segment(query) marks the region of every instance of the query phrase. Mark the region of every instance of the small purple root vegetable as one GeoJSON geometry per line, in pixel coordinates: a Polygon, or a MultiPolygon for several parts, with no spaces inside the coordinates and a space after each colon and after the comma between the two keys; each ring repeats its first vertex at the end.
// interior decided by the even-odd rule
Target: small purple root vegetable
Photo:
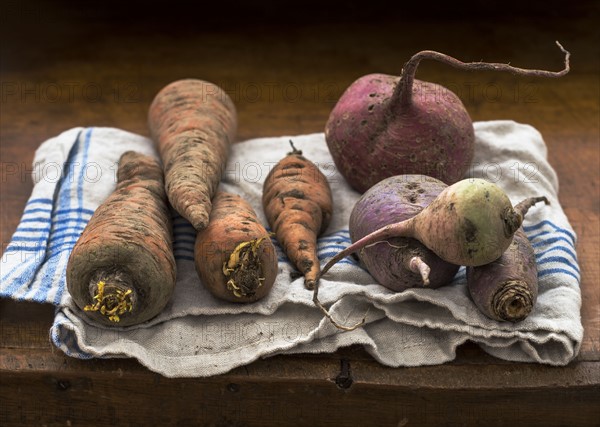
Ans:
{"type": "Polygon", "coordinates": [[[504,64],[476,62],[465,63],[446,55],[428,50],[417,53],[405,64],[400,77],[382,74],[372,74],[361,77],[348,87],[331,112],[325,127],[325,137],[338,171],[354,189],[362,193],[379,181],[390,176],[406,174],[420,174],[434,177],[450,185],[461,179],[465,174],[473,158],[475,138],[472,120],[460,99],[451,91],[440,85],[415,79],[416,70],[422,59],[433,59],[462,70],[485,70],[506,71],[519,76],[550,77],[561,77],[569,72],[569,53],[556,41],[565,56],[565,68],[559,72],[521,69],[504,64]]]}
{"type": "MultiPolygon", "coordinates": [[[[487,264],[498,259],[511,244],[514,234],[522,224],[524,216],[533,205],[542,201],[548,204],[546,197],[533,197],[520,202],[514,207],[505,193],[496,184],[478,178],[462,180],[446,188],[424,209],[412,218],[385,226],[365,236],[331,258],[321,271],[318,279],[324,275],[332,266],[345,257],[369,245],[395,237],[409,237],[417,239],[442,259],[455,265],[476,266],[487,264]]],[[[340,329],[351,330],[359,326],[362,322],[351,327],[344,327],[333,320],[326,309],[318,300],[319,279],[317,280],[313,291],[313,301],[330,320],[340,329]]]]}
{"type": "MultiPolygon", "coordinates": [[[[365,192],[355,205],[351,214],[349,224],[351,241],[355,242],[374,231],[384,226],[411,218],[428,206],[448,185],[434,178],[422,175],[400,175],[384,179],[365,192]]],[[[360,260],[378,283],[394,291],[400,291],[413,287],[422,287],[435,288],[448,284],[452,279],[458,270],[459,266],[444,261],[417,240],[404,237],[397,237],[381,243],[363,248],[359,253],[360,260]]]]}
{"type": "Polygon", "coordinates": [[[467,267],[467,285],[471,296],[476,306],[488,317],[495,320],[517,322],[526,318],[533,308],[537,299],[538,287],[537,268],[534,250],[521,226],[517,231],[510,246],[499,259],[491,263],[477,267],[467,267]]]}

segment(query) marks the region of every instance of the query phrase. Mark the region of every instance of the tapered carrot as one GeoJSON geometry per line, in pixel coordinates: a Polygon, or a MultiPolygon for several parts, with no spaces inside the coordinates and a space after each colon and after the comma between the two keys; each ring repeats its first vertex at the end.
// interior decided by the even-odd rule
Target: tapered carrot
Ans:
{"type": "Polygon", "coordinates": [[[152,137],[158,146],[164,169],[166,190],[170,203],[181,216],[185,218],[199,231],[207,226],[211,207],[211,201],[216,191],[226,164],[231,144],[234,140],[237,127],[237,115],[235,107],[231,99],[223,90],[213,83],[194,79],[185,79],[173,82],[162,89],[155,97],[150,107],[148,120],[152,137]]]}
{"type": "Polygon", "coordinates": [[[169,301],[175,286],[176,268],[172,247],[171,220],[164,188],[163,173],[159,163],[152,158],[129,150],[120,157],[116,189],[96,210],[75,245],[68,261],[66,276],[68,290],[77,306],[95,320],[106,325],[127,326],[147,321],[161,312],[169,301]]]}
{"type": "Polygon", "coordinates": [[[215,297],[232,302],[254,302],[266,296],[272,288],[278,272],[278,262],[274,246],[267,231],[260,223],[253,208],[240,196],[220,191],[215,196],[208,226],[197,234],[195,246],[195,266],[201,281],[215,297]]]}
{"type": "Polygon", "coordinates": [[[304,275],[306,288],[312,289],[320,270],[319,260],[317,254],[317,238],[328,226],[331,218],[333,205],[331,191],[327,180],[315,164],[303,156],[301,151],[296,149],[290,141],[293,150],[272,169],[264,182],[262,203],[265,214],[269,223],[284,251],[300,272],[304,275]]]}

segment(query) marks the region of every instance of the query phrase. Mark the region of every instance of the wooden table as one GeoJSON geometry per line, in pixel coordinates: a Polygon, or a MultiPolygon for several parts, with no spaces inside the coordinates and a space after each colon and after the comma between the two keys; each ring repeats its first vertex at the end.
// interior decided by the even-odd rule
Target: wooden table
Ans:
{"type": "Polygon", "coordinates": [[[166,10],[137,1],[127,5],[113,0],[77,9],[62,1],[54,4],[3,2],[1,29],[1,233],[3,251],[9,241],[32,188],[30,168],[36,147],[44,140],[74,126],[112,126],[147,135],[146,112],[153,95],[168,82],[183,77],[197,77],[220,83],[232,96],[239,112],[239,140],[261,136],[293,135],[322,131],[329,112],[344,89],[359,76],[373,72],[398,74],[405,60],[421,49],[436,49],[463,59],[509,62],[520,67],[562,69],[562,56],[553,42],[559,39],[572,53],[572,71],[560,80],[528,79],[487,72],[465,73],[434,62],[423,62],[417,77],[454,88],[475,120],[512,119],[539,128],[547,143],[549,159],[560,179],[560,200],[578,236],[577,250],[582,274],[584,341],[577,359],[566,367],[504,362],[487,355],[471,342],[460,347],[455,361],[441,366],[393,369],[380,365],[360,348],[348,347],[333,354],[274,357],[208,379],[166,379],[145,369],[134,360],[78,360],[69,358],[49,344],[48,331],[54,314],[51,306],[0,300],[0,424],[4,426],[31,425],[204,425],[215,426],[320,425],[394,426],[479,425],[577,426],[595,424],[600,417],[599,148],[599,55],[598,8],[590,2],[565,5],[559,1],[502,3],[501,10],[472,1],[460,6],[438,2],[391,8],[382,3],[291,4],[289,11],[273,1],[257,6],[216,5],[198,12],[171,1],[166,10]]]}

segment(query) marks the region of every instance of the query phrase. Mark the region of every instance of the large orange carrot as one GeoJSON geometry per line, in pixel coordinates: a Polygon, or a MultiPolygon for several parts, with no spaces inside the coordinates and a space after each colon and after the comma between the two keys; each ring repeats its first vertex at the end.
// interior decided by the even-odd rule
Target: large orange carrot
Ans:
{"type": "Polygon", "coordinates": [[[296,149],[290,141],[293,150],[272,169],[264,182],[262,203],[265,214],[269,223],[284,251],[300,272],[304,275],[306,288],[312,289],[320,270],[319,260],[317,254],[317,238],[328,226],[331,218],[333,205],[331,192],[327,179],[320,171],[316,165],[304,157],[301,151],[296,149]]]}
{"type": "Polygon", "coordinates": [[[169,84],[156,95],[149,109],[149,125],[152,137],[157,144],[163,162],[166,190],[170,203],[180,215],[188,220],[199,231],[207,226],[211,207],[211,201],[216,191],[228,158],[230,145],[234,140],[237,128],[237,115],[235,107],[229,96],[220,88],[213,83],[194,79],[183,79],[169,84]]]}
{"type": "Polygon", "coordinates": [[[195,246],[195,266],[202,282],[214,296],[227,301],[236,302],[254,302],[266,296],[272,287],[278,272],[278,264],[275,249],[268,232],[260,223],[252,207],[238,195],[219,191],[213,199],[213,206],[207,228],[197,234],[195,246]]]}
{"type": "Polygon", "coordinates": [[[73,249],[68,262],[66,276],[68,290],[77,306],[95,320],[106,325],[127,326],[147,321],[161,312],[169,301],[175,286],[176,268],[172,247],[171,220],[164,188],[163,173],[159,163],[150,157],[129,150],[120,157],[116,189],[97,209],[85,228],[73,249]]]}

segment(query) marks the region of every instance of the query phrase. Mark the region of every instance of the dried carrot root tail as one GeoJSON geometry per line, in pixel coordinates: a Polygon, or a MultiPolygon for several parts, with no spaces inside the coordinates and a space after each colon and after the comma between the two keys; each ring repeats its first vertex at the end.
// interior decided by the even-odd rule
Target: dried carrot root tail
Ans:
{"type": "Polygon", "coordinates": [[[172,249],[171,220],[165,193],[162,170],[158,162],[147,156],[130,151],[123,154],[120,160],[115,191],[98,207],[74,247],[67,266],[67,287],[76,305],[91,318],[106,325],[129,326],[147,321],[161,312],[169,301],[175,286],[176,268],[172,249]]]}
{"type": "Polygon", "coordinates": [[[260,244],[269,236],[264,236],[259,238],[243,242],[238,245],[231,254],[229,258],[223,265],[223,273],[227,279],[227,289],[233,293],[235,297],[240,298],[250,297],[255,294],[257,289],[261,287],[266,277],[261,277],[262,271],[259,254],[260,244]]]}
{"type": "Polygon", "coordinates": [[[213,205],[208,226],[197,234],[195,246],[195,266],[201,281],[215,297],[232,302],[254,302],[266,296],[273,286],[278,270],[278,264],[275,249],[268,232],[259,222],[255,212],[249,204],[238,195],[219,191],[213,200],[213,205]]]}
{"type": "Polygon", "coordinates": [[[199,231],[207,226],[211,208],[211,201],[217,189],[229,155],[230,144],[234,141],[237,128],[237,112],[231,99],[221,88],[212,83],[194,79],[186,79],[173,82],[162,89],[155,97],[149,109],[148,121],[152,137],[158,147],[164,168],[166,190],[170,203],[179,214],[186,219],[199,231]]]}
{"type": "Polygon", "coordinates": [[[88,304],[82,309],[85,311],[99,311],[102,315],[107,316],[109,320],[116,323],[120,322],[120,316],[127,312],[133,311],[133,291],[130,287],[124,289],[111,283],[107,286],[103,280],[99,280],[94,293],[94,304],[88,304]]]}
{"type": "Polygon", "coordinates": [[[328,226],[331,218],[333,205],[331,191],[327,180],[314,163],[304,157],[301,151],[296,149],[290,141],[293,150],[272,169],[264,182],[262,203],[265,214],[269,223],[284,251],[300,272],[304,275],[306,288],[313,289],[320,270],[320,265],[317,253],[317,238],[328,226]]]}

